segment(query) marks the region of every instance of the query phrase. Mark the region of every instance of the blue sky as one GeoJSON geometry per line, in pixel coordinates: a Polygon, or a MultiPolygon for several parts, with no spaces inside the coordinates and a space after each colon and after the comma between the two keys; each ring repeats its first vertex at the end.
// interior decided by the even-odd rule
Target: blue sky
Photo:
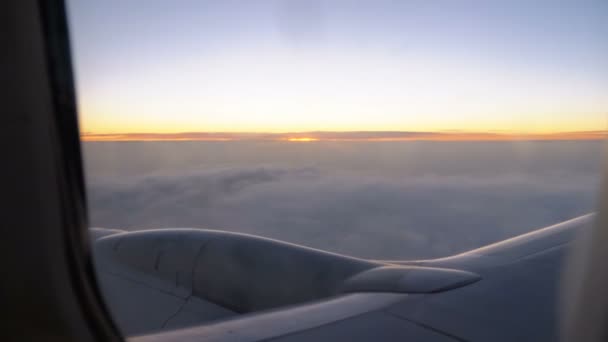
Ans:
{"type": "Polygon", "coordinates": [[[608,54],[608,1],[596,1],[223,1],[79,1],[68,1],[83,130],[104,133],[127,132],[236,131],[371,130],[472,130],[555,131],[604,129],[608,110],[608,74],[605,61],[608,54]]]}

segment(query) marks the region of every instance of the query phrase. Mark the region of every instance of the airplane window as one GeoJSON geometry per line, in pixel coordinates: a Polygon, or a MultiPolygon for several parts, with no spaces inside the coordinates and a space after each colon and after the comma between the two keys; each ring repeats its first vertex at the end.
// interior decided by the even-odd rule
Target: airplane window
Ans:
{"type": "MultiPolygon", "coordinates": [[[[294,285],[293,294],[262,301],[265,291],[246,293],[247,303],[226,297],[222,284],[261,277],[258,263],[233,276],[211,264],[199,274],[185,272],[206,257],[246,265],[230,248],[277,271],[264,273],[264,277],[284,276],[290,268],[263,254],[276,247],[291,257],[290,243],[368,261],[388,260],[404,262],[447,257],[573,219],[588,220],[595,209],[608,111],[608,75],[605,68],[608,3],[597,1],[468,1],[145,1],[68,1],[92,239],[100,243],[124,235],[117,260],[142,272],[159,272],[153,283],[171,280],[178,298],[189,291],[203,291],[206,311],[167,301],[162,308],[191,315],[174,320],[152,310],[143,314],[130,304],[123,308],[124,332],[138,334],[220,320],[242,314],[320,298],[294,285]],[[203,248],[193,242],[199,228],[208,234],[201,241],[216,241],[203,248]],[[160,240],[181,245],[178,256],[166,257],[171,247],[160,240]],[[269,238],[277,241],[248,242],[249,236],[269,238]],[[169,264],[179,269],[170,275],[160,271],[169,264]],[[139,250],[154,246],[150,256],[139,250]],[[193,312],[208,312],[205,320],[193,312]]],[[[142,289],[127,287],[120,295],[148,300],[142,289]]],[[[369,289],[369,282],[362,275],[346,287],[369,289]]],[[[106,277],[134,277],[121,268],[106,277]]],[[[306,261],[293,261],[302,270],[310,266],[306,261]]],[[[326,289],[315,281],[302,283],[326,289]]],[[[366,268],[354,262],[348,269],[366,268]]]]}

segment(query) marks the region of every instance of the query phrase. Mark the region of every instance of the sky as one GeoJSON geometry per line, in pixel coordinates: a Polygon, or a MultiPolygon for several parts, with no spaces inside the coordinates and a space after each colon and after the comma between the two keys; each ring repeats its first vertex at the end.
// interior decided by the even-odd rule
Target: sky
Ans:
{"type": "MultiPolygon", "coordinates": [[[[68,0],[68,6],[81,126],[85,140],[196,140],[196,134],[215,132],[242,133],[271,133],[288,140],[292,132],[394,132],[407,132],[468,132],[543,136],[560,132],[594,132],[605,130],[608,122],[608,73],[606,62],[608,54],[608,2],[602,0],[422,1],[321,1],[235,0],[201,1],[68,0]]],[[[232,134],[231,139],[247,139],[247,135],[232,134]]]]}

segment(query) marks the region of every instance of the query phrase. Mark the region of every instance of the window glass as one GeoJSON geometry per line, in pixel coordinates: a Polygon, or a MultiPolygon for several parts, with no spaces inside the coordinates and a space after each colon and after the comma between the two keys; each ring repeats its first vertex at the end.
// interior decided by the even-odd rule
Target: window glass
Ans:
{"type": "Polygon", "coordinates": [[[68,1],[91,225],[128,230],[184,227],[207,228],[254,234],[359,257],[378,259],[414,259],[447,256],[592,212],[600,173],[600,155],[608,111],[608,76],[605,68],[608,2],[593,1],[455,1],[68,1]]]}

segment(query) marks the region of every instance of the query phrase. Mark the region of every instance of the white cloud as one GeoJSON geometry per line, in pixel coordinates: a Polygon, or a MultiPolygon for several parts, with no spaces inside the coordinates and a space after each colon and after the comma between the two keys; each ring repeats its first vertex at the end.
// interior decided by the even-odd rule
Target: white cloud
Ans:
{"type": "Polygon", "coordinates": [[[423,258],[444,256],[486,244],[592,211],[597,177],[579,170],[567,175],[509,173],[483,176],[443,175],[422,175],[399,178],[356,174],[312,168],[250,167],[218,168],[195,172],[174,172],[126,178],[119,181],[91,181],[89,185],[89,201],[92,225],[113,228],[138,229],[173,227],[198,227],[250,233],[366,258],[423,258]]]}

